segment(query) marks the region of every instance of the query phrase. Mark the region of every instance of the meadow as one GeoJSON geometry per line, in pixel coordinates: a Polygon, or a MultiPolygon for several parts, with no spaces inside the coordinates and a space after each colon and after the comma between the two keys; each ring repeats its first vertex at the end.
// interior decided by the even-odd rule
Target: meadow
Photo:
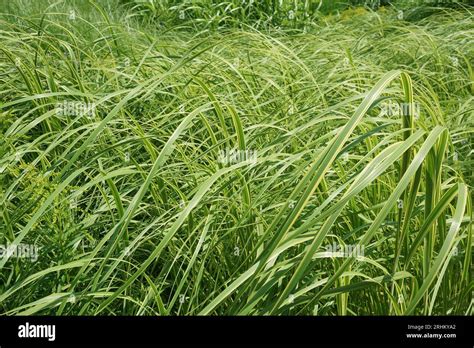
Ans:
{"type": "Polygon", "coordinates": [[[468,315],[474,314],[472,261],[474,160],[474,9],[466,2],[451,6],[405,5],[394,0],[392,6],[356,6],[330,9],[327,1],[220,1],[36,1],[0,1],[0,313],[4,315],[468,315]]]}

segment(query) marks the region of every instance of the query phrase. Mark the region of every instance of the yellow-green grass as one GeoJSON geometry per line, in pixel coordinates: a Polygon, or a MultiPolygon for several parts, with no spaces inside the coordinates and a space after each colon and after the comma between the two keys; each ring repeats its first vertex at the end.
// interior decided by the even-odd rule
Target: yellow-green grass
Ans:
{"type": "Polygon", "coordinates": [[[278,314],[303,315],[472,314],[472,203],[474,130],[472,16],[469,10],[446,10],[415,23],[399,19],[396,11],[364,12],[348,18],[329,17],[304,28],[249,27],[215,30],[188,23],[171,28],[138,21],[133,10],[106,8],[103,2],[89,2],[72,9],[69,3],[45,2],[34,11],[25,7],[15,15],[0,6],[0,168],[1,196],[0,245],[33,245],[39,248],[37,260],[4,255],[0,260],[0,310],[1,314],[106,315],[255,315],[278,314]],[[336,256],[327,251],[329,246],[358,246],[364,253],[336,256]],[[232,150],[254,155],[251,160],[222,161],[222,155],[232,150]],[[401,113],[392,111],[393,106],[408,105],[401,113]]]}

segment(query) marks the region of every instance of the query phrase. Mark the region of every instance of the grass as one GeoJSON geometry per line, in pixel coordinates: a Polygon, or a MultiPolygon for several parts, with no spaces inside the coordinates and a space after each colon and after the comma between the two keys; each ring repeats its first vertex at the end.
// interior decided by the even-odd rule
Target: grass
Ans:
{"type": "Polygon", "coordinates": [[[103,2],[30,2],[17,0],[0,5],[0,172],[1,194],[0,244],[15,249],[24,244],[40,248],[36,260],[4,253],[0,261],[0,312],[5,315],[407,315],[473,315],[472,216],[474,121],[473,48],[470,44],[474,31],[471,8],[441,9],[423,19],[400,17],[398,9],[386,8],[376,12],[360,8],[308,19],[305,25],[286,23],[257,25],[198,18],[166,22],[126,5],[103,2]]]}

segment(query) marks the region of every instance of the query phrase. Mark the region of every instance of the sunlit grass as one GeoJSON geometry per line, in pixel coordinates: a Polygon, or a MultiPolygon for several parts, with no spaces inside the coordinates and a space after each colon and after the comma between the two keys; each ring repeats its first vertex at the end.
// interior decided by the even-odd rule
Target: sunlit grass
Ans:
{"type": "Polygon", "coordinates": [[[394,10],[330,16],[305,27],[227,28],[219,31],[187,21],[169,30],[136,19],[133,10],[106,8],[102,2],[75,6],[63,3],[34,10],[17,0],[17,16],[0,8],[0,119],[1,245],[36,245],[39,249],[37,261],[9,256],[0,259],[0,306],[2,314],[165,315],[249,315],[280,314],[301,315],[472,314],[472,203],[474,130],[472,16],[469,10],[447,10],[419,21],[407,22],[394,10]],[[329,251],[332,245],[361,252],[336,257],[329,251]]]}

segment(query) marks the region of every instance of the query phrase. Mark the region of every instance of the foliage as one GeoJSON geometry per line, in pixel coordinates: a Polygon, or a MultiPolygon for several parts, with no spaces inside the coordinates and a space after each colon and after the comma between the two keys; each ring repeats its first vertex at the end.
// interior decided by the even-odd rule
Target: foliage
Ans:
{"type": "MultiPolygon", "coordinates": [[[[107,315],[261,315],[265,314],[346,315],[455,314],[472,316],[472,205],[474,128],[473,17],[469,9],[446,9],[413,23],[400,16],[397,9],[363,10],[323,16],[304,25],[284,26],[241,24],[211,31],[214,20],[193,9],[193,18],[176,25],[157,18],[144,21],[135,8],[115,6],[109,2],[30,2],[15,0],[1,5],[0,80],[0,172],[1,194],[0,245],[35,244],[40,250],[37,262],[7,255],[0,259],[0,309],[2,314],[107,315]],[[334,255],[335,247],[352,252],[334,255]],[[394,112],[392,106],[409,105],[394,112]]],[[[268,21],[264,14],[254,14],[257,21],[268,21]]]]}

